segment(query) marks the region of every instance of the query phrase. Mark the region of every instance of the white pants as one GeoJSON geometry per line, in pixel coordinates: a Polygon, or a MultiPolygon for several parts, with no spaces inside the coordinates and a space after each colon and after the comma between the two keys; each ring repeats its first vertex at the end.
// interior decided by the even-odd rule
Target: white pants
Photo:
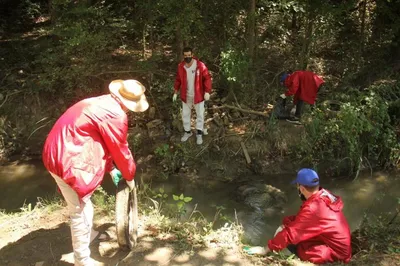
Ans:
{"type": "Polygon", "coordinates": [[[194,106],[196,113],[196,130],[200,130],[203,131],[204,125],[204,114],[205,112],[204,101],[201,102],[197,104],[194,104],[194,98],[192,97],[187,97],[187,102],[182,102],[182,118],[184,130],[187,132],[191,130],[191,111],[193,107],[194,106]]]}
{"type": "Polygon", "coordinates": [[[55,180],[62,194],[66,201],[70,218],[71,228],[71,233],[74,256],[75,266],[89,266],[94,265],[90,257],[90,251],[89,247],[90,241],[90,236],[92,228],[93,220],[93,206],[89,198],[85,203],[80,199],[75,191],[58,176],[52,173],[50,173],[55,180]]]}

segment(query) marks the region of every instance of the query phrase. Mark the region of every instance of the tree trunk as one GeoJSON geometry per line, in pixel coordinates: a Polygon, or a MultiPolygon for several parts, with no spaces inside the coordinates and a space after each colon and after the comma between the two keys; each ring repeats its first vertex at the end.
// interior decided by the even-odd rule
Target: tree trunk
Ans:
{"type": "Polygon", "coordinates": [[[176,45],[176,59],[178,62],[181,61],[182,57],[183,49],[184,44],[183,43],[181,30],[179,25],[178,25],[175,33],[176,45]]]}
{"type": "Polygon", "coordinates": [[[255,41],[255,29],[256,27],[255,16],[256,0],[250,0],[250,5],[248,15],[248,23],[247,27],[248,31],[247,36],[248,36],[247,45],[248,54],[251,61],[252,63],[254,59],[255,41]]]}
{"type": "Polygon", "coordinates": [[[248,30],[247,34],[248,38],[247,43],[247,49],[250,63],[249,68],[250,66],[249,73],[249,77],[252,90],[253,92],[255,89],[255,79],[256,81],[255,74],[254,65],[256,38],[256,16],[255,12],[256,4],[256,0],[250,0],[250,3],[248,15],[248,21],[247,30],[248,30]]]}
{"type": "Polygon", "coordinates": [[[55,9],[53,3],[53,2],[54,1],[50,0],[48,2],[48,7],[50,18],[51,23],[54,24],[55,24],[57,17],[56,19],[56,14],[55,9]]]}
{"type": "Polygon", "coordinates": [[[365,36],[366,15],[366,13],[367,1],[365,0],[362,2],[361,11],[361,19],[360,38],[360,49],[359,54],[360,58],[359,59],[359,63],[361,63],[361,59],[363,52],[366,39],[365,36]]]}
{"type": "Polygon", "coordinates": [[[298,69],[307,69],[308,62],[308,58],[310,53],[310,46],[312,42],[312,38],[314,22],[314,13],[310,3],[309,6],[307,16],[307,22],[305,26],[306,26],[304,33],[304,37],[302,43],[302,47],[300,56],[299,65],[298,69]]]}
{"type": "Polygon", "coordinates": [[[146,29],[147,25],[145,22],[143,26],[142,38],[143,52],[142,51],[143,55],[142,54],[144,60],[145,58],[146,60],[146,29]]]}

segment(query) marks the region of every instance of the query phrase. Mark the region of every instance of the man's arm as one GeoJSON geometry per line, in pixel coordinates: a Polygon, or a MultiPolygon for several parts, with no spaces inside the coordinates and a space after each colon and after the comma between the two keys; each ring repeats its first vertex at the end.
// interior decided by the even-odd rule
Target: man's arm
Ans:
{"type": "Polygon", "coordinates": [[[99,122],[99,131],[111,155],[113,160],[125,179],[129,181],[133,179],[135,175],[136,169],[136,165],[132,155],[129,149],[127,141],[127,134],[128,124],[126,117],[124,118],[110,118],[105,121],[99,122]]]}
{"type": "Polygon", "coordinates": [[[204,90],[204,92],[209,93],[211,93],[212,87],[212,79],[207,67],[203,62],[203,64],[204,66],[202,72],[202,79],[204,90]]]}
{"type": "Polygon", "coordinates": [[[176,76],[174,84],[174,92],[175,94],[178,93],[179,90],[181,86],[181,78],[179,74],[179,65],[176,73],[176,76]]]}
{"type": "Polygon", "coordinates": [[[283,220],[282,224],[285,226],[289,224],[291,222],[295,220],[296,216],[297,215],[290,215],[292,216],[287,216],[283,218],[283,220]]]}
{"type": "Polygon", "coordinates": [[[297,73],[295,73],[288,77],[287,83],[288,82],[290,82],[288,89],[285,93],[286,96],[290,96],[295,95],[299,87],[299,82],[300,82],[299,78],[299,74],[297,73]]]}
{"type": "Polygon", "coordinates": [[[273,239],[268,241],[268,248],[271,250],[277,251],[281,250],[285,248],[290,244],[297,244],[301,242],[316,236],[321,233],[319,223],[319,219],[313,210],[313,206],[308,205],[302,208],[293,221],[285,225],[284,229],[276,235],[273,239]]]}

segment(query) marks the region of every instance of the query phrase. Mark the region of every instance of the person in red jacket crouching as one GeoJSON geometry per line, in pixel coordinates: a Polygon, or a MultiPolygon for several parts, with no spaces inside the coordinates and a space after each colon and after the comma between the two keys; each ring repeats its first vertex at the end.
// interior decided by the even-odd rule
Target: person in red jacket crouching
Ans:
{"type": "Polygon", "coordinates": [[[84,99],[70,107],[56,122],[46,139],[42,155],[43,162],[46,168],[55,180],[67,204],[70,222],[75,265],[84,266],[91,266],[95,263],[90,257],[89,245],[91,241],[98,232],[92,230],[93,214],[93,208],[90,198],[93,192],[102,182],[105,172],[109,172],[113,178],[120,175],[126,180],[130,190],[134,187],[134,178],[136,170],[136,165],[127,143],[128,120],[127,111],[142,112],[148,109],[149,105],[144,94],[145,88],[141,83],[135,80],[115,80],[109,84],[110,94],[84,99]],[[118,168],[113,169],[113,162],[118,168]]]}
{"type": "Polygon", "coordinates": [[[280,83],[286,87],[287,87],[287,91],[279,96],[284,99],[288,96],[294,96],[293,102],[296,106],[294,116],[292,116],[286,121],[297,124],[300,124],[300,120],[305,102],[311,105],[314,105],[319,90],[324,81],[321,77],[314,73],[310,71],[296,71],[292,73],[286,73],[281,76],[280,83]]]}
{"type": "Polygon", "coordinates": [[[303,201],[303,203],[297,215],[283,218],[283,225],[277,231],[273,239],[269,240],[267,247],[255,247],[245,248],[245,252],[249,254],[255,254],[264,255],[272,251],[278,251],[287,248],[302,260],[320,264],[340,261],[348,264],[351,258],[351,236],[349,227],[345,217],[342,212],[343,206],[343,202],[340,197],[335,195],[319,186],[319,178],[316,172],[311,169],[304,168],[299,171],[296,178],[292,183],[297,185],[299,195],[303,201]]]}

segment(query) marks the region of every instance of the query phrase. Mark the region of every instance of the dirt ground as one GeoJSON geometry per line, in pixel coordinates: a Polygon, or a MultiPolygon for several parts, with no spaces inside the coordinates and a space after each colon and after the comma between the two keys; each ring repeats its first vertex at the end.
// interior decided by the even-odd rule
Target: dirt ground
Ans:
{"type": "MultiPolygon", "coordinates": [[[[93,241],[91,245],[92,257],[99,263],[95,265],[136,265],[140,266],[155,265],[185,265],[189,266],[202,265],[230,265],[234,266],[245,265],[262,265],[266,263],[265,259],[244,256],[237,247],[226,249],[219,247],[213,247],[188,251],[180,248],[166,236],[156,235],[147,230],[141,230],[138,246],[132,251],[123,251],[119,249],[115,234],[115,225],[107,218],[96,216],[95,218],[94,228],[101,232],[107,232],[111,239],[101,242],[97,240],[93,241]]],[[[73,265],[72,247],[67,214],[65,208],[49,212],[36,211],[2,222],[0,229],[0,265],[20,266],[32,265],[36,266],[57,265],[73,265]]],[[[308,264],[295,264],[299,266],[308,264]]]]}
{"type": "MultiPolygon", "coordinates": [[[[131,251],[120,250],[116,239],[114,222],[98,214],[95,215],[94,228],[101,232],[107,232],[111,238],[106,241],[94,240],[91,245],[92,257],[97,261],[97,265],[111,265],[115,266],[128,265],[146,266],[151,265],[214,266],[281,265],[290,265],[305,266],[314,264],[302,262],[296,259],[288,261],[274,261],[272,257],[260,258],[243,255],[238,247],[223,248],[218,246],[189,250],[180,248],[172,237],[153,233],[155,232],[148,229],[140,229],[138,246],[131,251]]],[[[66,208],[50,211],[42,210],[29,212],[24,215],[7,220],[1,220],[0,227],[0,265],[23,266],[73,265],[72,246],[66,208]]],[[[349,265],[368,265],[391,266],[400,265],[400,254],[385,255],[361,253],[356,255],[349,265]]]]}

